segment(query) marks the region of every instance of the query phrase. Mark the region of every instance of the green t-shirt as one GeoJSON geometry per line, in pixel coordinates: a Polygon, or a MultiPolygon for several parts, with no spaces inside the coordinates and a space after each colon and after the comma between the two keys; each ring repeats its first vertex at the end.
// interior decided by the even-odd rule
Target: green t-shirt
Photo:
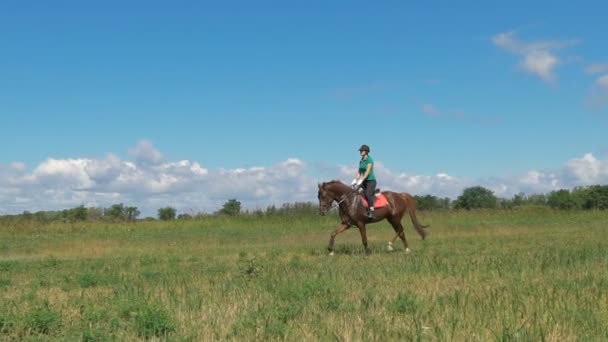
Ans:
{"type": "MultiPolygon", "coordinates": [[[[359,164],[359,172],[362,176],[366,172],[368,164],[372,164],[374,163],[372,157],[368,155],[367,158],[361,160],[359,164]]],[[[371,181],[375,181],[376,179],[374,173],[373,164],[372,168],[369,175],[368,174],[367,180],[371,181]]]]}

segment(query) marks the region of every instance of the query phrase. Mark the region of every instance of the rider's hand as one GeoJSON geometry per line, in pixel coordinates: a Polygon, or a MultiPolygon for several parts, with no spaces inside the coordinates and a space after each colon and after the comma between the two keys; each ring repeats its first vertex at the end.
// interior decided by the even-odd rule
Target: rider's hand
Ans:
{"type": "Polygon", "coordinates": [[[361,185],[363,181],[363,179],[358,179],[356,183],[357,187],[361,186],[361,185]]]}
{"type": "Polygon", "coordinates": [[[354,178],[351,183],[351,186],[354,187],[357,183],[358,179],[356,178],[354,178]]]}

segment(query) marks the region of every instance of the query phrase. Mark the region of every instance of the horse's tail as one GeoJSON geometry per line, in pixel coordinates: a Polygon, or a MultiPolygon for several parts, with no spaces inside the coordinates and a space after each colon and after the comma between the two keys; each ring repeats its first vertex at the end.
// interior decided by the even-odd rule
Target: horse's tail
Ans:
{"type": "Polygon", "coordinates": [[[423,240],[426,238],[427,232],[423,229],[429,227],[429,225],[422,225],[418,220],[416,214],[416,208],[415,204],[414,199],[409,193],[399,193],[406,203],[406,209],[416,230],[423,240]]]}

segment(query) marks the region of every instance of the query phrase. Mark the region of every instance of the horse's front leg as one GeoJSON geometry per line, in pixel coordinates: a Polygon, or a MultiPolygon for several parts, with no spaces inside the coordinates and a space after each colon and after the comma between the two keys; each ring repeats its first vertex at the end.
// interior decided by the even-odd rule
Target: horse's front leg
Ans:
{"type": "Polygon", "coordinates": [[[368,245],[367,239],[366,228],[365,224],[358,224],[358,227],[361,235],[362,243],[364,247],[365,251],[365,253],[369,255],[371,251],[369,250],[368,245]]]}
{"type": "Polygon", "coordinates": [[[334,249],[333,249],[336,236],[346,230],[349,226],[349,225],[342,223],[335,230],[331,235],[330,238],[329,243],[328,250],[330,254],[328,255],[333,256],[334,254],[334,249]]]}

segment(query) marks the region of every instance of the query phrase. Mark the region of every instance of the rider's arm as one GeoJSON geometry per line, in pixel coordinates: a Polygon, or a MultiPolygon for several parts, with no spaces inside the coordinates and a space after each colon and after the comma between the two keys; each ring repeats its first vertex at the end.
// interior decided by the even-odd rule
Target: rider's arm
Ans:
{"type": "Polygon", "coordinates": [[[367,178],[371,172],[373,167],[373,163],[369,163],[367,166],[366,170],[362,177],[360,177],[364,180],[367,179],[367,178]]]}

